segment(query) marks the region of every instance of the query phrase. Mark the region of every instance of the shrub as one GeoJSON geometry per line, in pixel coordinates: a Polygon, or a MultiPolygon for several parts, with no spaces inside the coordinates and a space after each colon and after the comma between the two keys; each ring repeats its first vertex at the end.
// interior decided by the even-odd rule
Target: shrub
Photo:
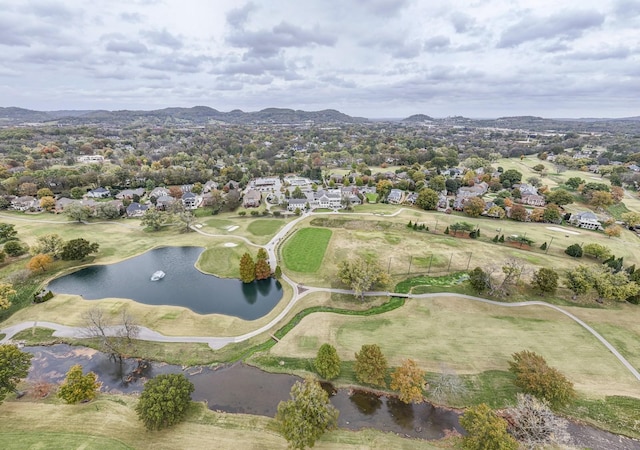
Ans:
{"type": "Polygon", "coordinates": [[[26,245],[22,243],[18,240],[13,240],[8,242],[4,246],[4,252],[10,256],[15,257],[20,256],[26,253],[28,249],[26,245]]]}
{"type": "Polygon", "coordinates": [[[67,403],[72,404],[93,400],[96,396],[101,384],[97,380],[97,375],[92,372],[83,375],[81,365],[77,364],[70,368],[63,383],[60,387],[57,395],[67,403]]]}
{"type": "Polygon", "coordinates": [[[495,414],[487,404],[481,404],[468,408],[460,418],[460,423],[468,433],[463,439],[462,448],[469,450],[515,450],[519,447],[516,440],[507,433],[507,422],[495,414]]]}
{"type": "Polygon", "coordinates": [[[576,258],[582,257],[583,253],[583,251],[580,245],[578,244],[573,244],[566,248],[565,253],[570,256],[576,258]]]}

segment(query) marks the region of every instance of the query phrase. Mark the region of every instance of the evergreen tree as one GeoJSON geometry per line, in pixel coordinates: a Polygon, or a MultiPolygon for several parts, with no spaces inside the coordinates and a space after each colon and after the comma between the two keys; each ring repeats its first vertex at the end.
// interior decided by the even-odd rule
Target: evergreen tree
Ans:
{"type": "Polygon", "coordinates": [[[412,228],[413,226],[412,222],[410,219],[407,225],[408,228],[412,228]]]}
{"type": "Polygon", "coordinates": [[[369,345],[362,345],[360,352],[355,353],[355,359],[354,369],[358,380],[364,383],[382,386],[386,386],[385,378],[387,367],[387,361],[379,346],[375,344],[369,345]]]}
{"type": "Polygon", "coordinates": [[[504,235],[501,235],[499,239],[500,244],[501,243],[504,243],[505,240],[504,235]]]}
{"type": "Polygon", "coordinates": [[[499,237],[499,236],[497,233],[494,238],[491,240],[495,243],[498,243],[499,237]]]}
{"type": "Polygon", "coordinates": [[[263,259],[258,259],[255,264],[255,280],[263,280],[269,278],[271,275],[271,269],[269,264],[267,260],[263,259]]]}
{"type": "Polygon", "coordinates": [[[194,385],[182,374],[161,374],[146,382],[138,403],[135,409],[140,419],[148,430],[158,430],[175,424],[182,421],[185,417],[191,401],[191,394],[194,390],[194,385]]]}
{"type": "Polygon", "coordinates": [[[444,234],[447,234],[448,236],[449,232],[449,227],[447,226],[444,231],[444,234]]]}
{"type": "Polygon", "coordinates": [[[340,359],[335,348],[332,345],[324,343],[319,349],[314,364],[316,370],[321,377],[328,380],[336,378],[340,373],[340,359]]]}
{"type": "Polygon", "coordinates": [[[540,247],[540,249],[544,251],[545,250],[547,249],[547,242],[545,241],[540,247]]]}
{"type": "Polygon", "coordinates": [[[255,266],[253,259],[249,253],[244,253],[240,260],[240,278],[243,283],[250,283],[254,281],[256,273],[255,266]]]}
{"type": "Polygon", "coordinates": [[[63,399],[66,403],[73,404],[94,399],[101,385],[97,380],[97,374],[90,372],[83,376],[82,365],[76,364],[70,368],[66,375],[66,377],[58,392],[58,396],[63,399]]]}
{"type": "Polygon", "coordinates": [[[274,278],[279,279],[282,277],[282,271],[280,266],[278,265],[277,265],[274,271],[274,278]]]}

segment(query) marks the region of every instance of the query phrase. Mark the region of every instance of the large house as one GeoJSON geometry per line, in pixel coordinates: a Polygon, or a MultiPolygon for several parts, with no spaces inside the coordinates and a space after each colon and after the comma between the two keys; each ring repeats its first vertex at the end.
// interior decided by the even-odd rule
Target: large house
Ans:
{"type": "Polygon", "coordinates": [[[253,189],[249,189],[244,195],[243,200],[243,205],[245,208],[254,207],[259,207],[261,202],[261,192],[253,189]]]}
{"type": "Polygon", "coordinates": [[[387,202],[394,204],[399,204],[402,202],[403,196],[404,195],[402,190],[398,189],[391,189],[391,190],[387,198],[387,202]]]}
{"type": "Polygon", "coordinates": [[[86,196],[90,198],[106,198],[110,196],[111,195],[109,190],[103,187],[99,187],[97,188],[92,190],[88,192],[87,192],[86,196]]]}
{"type": "Polygon", "coordinates": [[[126,216],[130,218],[133,217],[142,217],[147,209],[149,209],[147,205],[140,204],[136,202],[132,202],[126,209],[126,216]]]}
{"type": "Polygon", "coordinates": [[[35,197],[31,196],[21,196],[14,198],[11,202],[11,208],[15,210],[22,211],[26,211],[32,209],[39,209],[39,202],[35,197]]]}
{"type": "Polygon", "coordinates": [[[543,196],[531,194],[526,194],[528,195],[522,195],[521,199],[521,203],[532,206],[536,206],[540,207],[545,205],[545,199],[543,196]]]}
{"type": "Polygon", "coordinates": [[[304,211],[309,200],[305,199],[289,199],[288,205],[287,206],[287,210],[293,212],[297,210],[302,211],[304,211]]]}
{"type": "Polygon", "coordinates": [[[338,209],[342,208],[342,197],[340,189],[329,189],[327,190],[318,190],[314,195],[313,201],[311,203],[312,208],[317,208],[338,209]]]}
{"type": "Polygon", "coordinates": [[[579,213],[575,213],[570,216],[569,222],[575,226],[586,229],[593,230],[602,230],[602,226],[597,217],[593,212],[589,211],[579,213]]]}
{"type": "Polygon", "coordinates": [[[126,189],[121,191],[117,194],[115,196],[116,199],[121,199],[119,200],[128,199],[133,199],[134,196],[138,196],[138,198],[142,197],[145,193],[145,189],[143,188],[138,188],[136,189],[126,189]]]}
{"type": "Polygon", "coordinates": [[[186,209],[195,209],[200,205],[202,201],[202,197],[198,196],[192,192],[185,192],[182,197],[181,200],[186,209]]]}

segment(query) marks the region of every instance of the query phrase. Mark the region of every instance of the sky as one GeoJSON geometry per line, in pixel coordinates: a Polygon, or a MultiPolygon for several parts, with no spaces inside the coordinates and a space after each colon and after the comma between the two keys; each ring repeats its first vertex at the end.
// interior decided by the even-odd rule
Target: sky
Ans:
{"type": "Polygon", "coordinates": [[[460,115],[475,118],[526,115],[549,117],[626,117],[640,114],[640,0],[157,0],[0,0],[0,105],[40,110],[83,109],[157,109],[167,107],[204,105],[223,111],[238,109],[251,112],[270,107],[309,110],[335,109],[350,115],[371,118],[400,118],[419,113],[439,117],[460,115]]]}

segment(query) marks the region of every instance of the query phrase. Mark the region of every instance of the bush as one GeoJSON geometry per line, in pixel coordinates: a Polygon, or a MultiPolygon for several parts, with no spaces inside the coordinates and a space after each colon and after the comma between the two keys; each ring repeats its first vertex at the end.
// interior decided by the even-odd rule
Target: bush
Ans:
{"type": "Polygon", "coordinates": [[[182,374],[162,374],[148,381],[145,385],[139,401],[135,409],[140,419],[148,430],[157,430],[171,426],[184,420],[189,406],[191,402],[191,394],[194,390],[194,385],[182,374]]]}
{"type": "Polygon", "coordinates": [[[578,244],[573,244],[566,248],[565,253],[570,256],[576,258],[582,257],[583,253],[582,247],[578,244]]]}
{"type": "Polygon", "coordinates": [[[241,216],[246,216],[246,211],[242,211],[238,212],[238,215],[241,216]]]}
{"type": "Polygon", "coordinates": [[[53,298],[54,296],[53,292],[49,290],[45,294],[44,290],[39,293],[34,294],[34,303],[43,303],[53,298]]]}
{"type": "Polygon", "coordinates": [[[460,418],[460,423],[468,433],[463,439],[462,448],[469,450],[515,450],[519,447],[516,440],[507,433],[507,422],[503,419],[495,414],[487,404],[481,404],[468,408],[460,418]]]}
{"type": "Polygon", "coordinates": [[[70,368],[63,383],[60,387],[57,395],[67,403],[72,404],[93,400],[96,396],[101,384],[97,380],[97,375],[92,372],[83,375],[81,365],[77,364],[70,368]]]}
{"type": "Polygon", "coordinates": [[[260,213],[260,212],[256,210],[252,210],[250,213],[250,215],[255,217],[259,215],[260,213]]]}
{"type": "Polygon", "coordinates": [[[10,256],[15,257],[20,256],[26,253],[29,248],[24,244],[18,240],[13,240],[8,242],[4,246],[4,252],[10,256]]]}

